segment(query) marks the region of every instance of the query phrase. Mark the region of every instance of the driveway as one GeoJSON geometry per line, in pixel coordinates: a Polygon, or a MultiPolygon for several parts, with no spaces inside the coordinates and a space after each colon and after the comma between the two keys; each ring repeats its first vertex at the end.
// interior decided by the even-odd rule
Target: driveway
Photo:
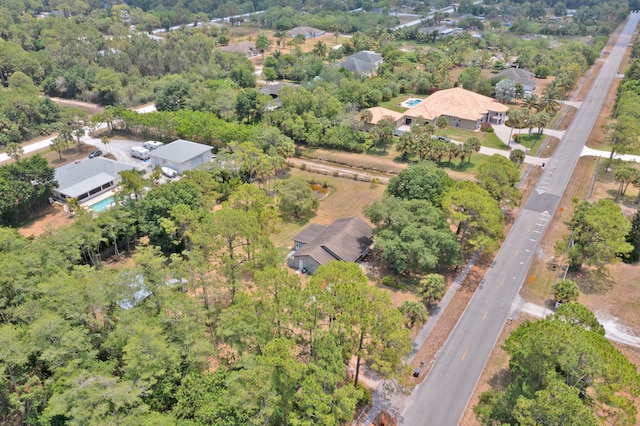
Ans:
{"type": "Polygon", "coordinates": [[[135,146],[142,146],[142,142],[123,139],[111,139],[111,141],[106,148],[101,139],[93,138],[87,136],[82,139],[84,143],[94,146],[99,149],[104,153],[112,153],[118,162],[133,166],[148,173],[151,172],[151,164],[149,160],[144,161],[132,157],[130,153],[130,149],[135,146]]]}

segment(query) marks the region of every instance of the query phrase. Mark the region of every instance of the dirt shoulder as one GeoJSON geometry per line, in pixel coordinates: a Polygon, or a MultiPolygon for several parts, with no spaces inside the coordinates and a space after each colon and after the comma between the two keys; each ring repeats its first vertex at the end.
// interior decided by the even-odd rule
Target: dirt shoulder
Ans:
{"type": "MultiPolygon", "coordinates": [[[[564,260],[562,255],[556,255],[554,244],[568,234],[568,222],[576,205],[573,200],[596,199],[606,197],[611,198],[609,183],[603,183],[600,178],[594,181],[599,169],[603,168],[596,158],[583,157],[579,161],[542,242],[537,256],[532,265],[529,274],[535,281],[523,284],[520,296],[528,302],[543,305],[547,302],[553,283],[564,274],[564,260]]],[[[571,274],[567,277],[579,283],[582,293],[579,301],[595,312],[614,315],[632,330],[640,331],[640,266],[619,264],[609,268],[608,277],[596,277],[588,271],[581,274],[571,274]]],[[[508,336],[526,319],[535,319],[522,314],[504,328],[479,380],[472,398],[465,412],[461,424],[465,426],[475,426],[479,424],[472,410],[477,403],[481,393],[491,388],[500,390],[509,377],[508,364],[509,358],[501,347],[508,336]]],[[[587,145],[596,148],[602,148],[601,142],[607,133],[620,79],[616,79],[610,91],[588,140],[587,145]]],[[[572,97],[575,101],[582,101],[590,89],[602,65],[602,58],[590,70],[576,89],[572,97]]],[[[631,361],[640,366],[639,349],[617,345],[631,361]]],[[[563,116],[558,124],[559,130],[568,127],[573,115],[569,113],[563,116]]],[[[612,42],[617,39],[615,32],[612,42]]],[[[608,44],[604,51],[610,49],[608,44]]]]}

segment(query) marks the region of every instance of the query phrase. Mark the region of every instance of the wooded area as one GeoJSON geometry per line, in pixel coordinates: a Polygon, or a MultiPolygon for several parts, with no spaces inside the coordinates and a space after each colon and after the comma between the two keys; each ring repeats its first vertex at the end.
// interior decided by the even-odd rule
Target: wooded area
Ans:
{"type": "MultiPolygon", "coordinates": [[[[400,19],[387,11],[400,5],[392,2],[211,2],[137,1],[106,5],[77,1],[70,3],[15,0],[0,7],[0,143],[16,162],[0,167],[0,219],[3,225],[17,226],[48,202],[55,186],[54,171],[41,156],[24,157],[16,142],[58,131],[51,148],[60,153],[100,124],[108,133],[166,142],[182,138],[214,147],[217,161],[208,168],[185,172],[181,179],[159,185],[158,174],[146,178],[136,171],[123,172],[115,207],[94,216],[70,202],[76,218],[71,225],[28,240],[9,227],[0,228],[0,415],[9,424],[339,425],[351,421],[356,407],[370,403],[370,392],[359,383],[364,365],[397,389],[408,390],[411,371],[404,359],[411,350],[410,329],[427,321],[427,310],[443,297],[448,284],[440,273],[461,264],[475,252],[492,253],[504,238],[505,215],[522,197],[517,187],[523,154],[490,157],[475,169],[475,181],[453,181],[440,166],[457,158],[463,166],[481,147],[475,135],[459,145],[436,137],[448,122],[417,126],[396,139],[393,122],[383,119],[366,133],[367,108],[383,104],[394,109],[399,95],[424,95],[455,86],[527,105],[509,112],[510,125],[542,131],[585,70],[596,61],[609,33],[634,5],[582,1],[478,5],[462,0],[457,12],[476,14],[460,23],[467,30],[483,30],[480,38],[464,32],[451,38],[410,28],[393,31],[400,19]],[[289,179],[283,171],[300,146],[385,155],[393,144],[399,160],[411,166],[390,180],[385,197],[370,206],[357,206],[375,226],[373,256],[390,271],[380,284],[397,285],[397,278],[415,277],[417,298],[395,308],[387,291],[371,284],[357,263],[331,262],[304,279],[284,267],[283,257],[270,240],[282,220],[303,224],[318,210],[319,199],[306,180],[289,179]],[[488,76],[509,63],[555,79],[540,97],[524,99],[524,89],[488,76]],[[275,99],[258,91],[254,64],[245,54],[221,52],[217,47],[253,38],[268,82],[288,80],[275,99]],[[346,56],[359,50],[378,50],[385,60],[369,78],[334,65],[346,56]],[[343,31],[351,34],[337,50],[320,41],[303,52],[301,39],[285,34],[296,25],[312,25],[338,38],[343,31]],[[98,103],[106,108],[92,117],[80,110],[59,107],[50,96],[98,103]],[[266,8],[265,13],[219,26],[192,24],[266,8]],[[159,112],[138,115],[127,107],[153,101],[159,112]],[[151,38],[152,29],[179,24],[184,27],[151,38]],[[551,13],[563,21],[557,25],[539,18],[551,13]],[[259,31],[244,35],[243,25],[259,31]],[[568,20],[567,7],[577,12],[568,20]],[[553,40],[546,35],[572,36],[553,40]]],[[[630,363],[611,348],[591,314],[570,303],[549,320],[522,326],[507,343],[514,378],[507,390],[486,395],[476,412],[483,421],[523,422],[534,417],[560,423],[555,413],[560,405],[581,424],[593,424],[594,410],[615,407],[615,414],[629,423],[636,417],[628,395],[638,396],[638,377],[630,363]],[[569,355],[553,359],[545,348],[569,355]]],[[[573,264],[603,266],[639,249],[637,217],[632,228],[614,203],[582,204],[573,219],[573,264]]],[[[615,131],[616,152],[635,152],[636,83],[625,76],[615,131]]],[[[575,286],[563,281],[554,294],[561,302],[575,300],[575,286]]],[[[416,3],[413,12],[424,14],[426,24],[439,24],[445,18],[416,3]]],[[[617,172],[622,188],[638,182],[637,174],[617,172]]],[[[448,1],[436,1],[431,7],[448,6],[448,1]]],[[[639,73],[635,61],[628,76],[639,73]]]]}

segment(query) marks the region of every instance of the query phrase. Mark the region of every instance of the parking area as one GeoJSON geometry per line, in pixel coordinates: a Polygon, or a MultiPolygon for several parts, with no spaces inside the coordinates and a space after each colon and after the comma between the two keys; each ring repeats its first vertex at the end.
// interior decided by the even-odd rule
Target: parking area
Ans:
{"type": "Polygon", "coordinates": [[[146,174],[151,172],[150,160],[142,161],[131,156],[130,149],[135,146],[142,146],[142,142],[138,141],[123,139],[111,139],[107,147],[102,143],[101,139],[87,136],[83,140],[84,143],[94,146],[105,154],[109,153],[113,155],[119,162],[136,167],[138,169],[143,170],[146,174]]]}

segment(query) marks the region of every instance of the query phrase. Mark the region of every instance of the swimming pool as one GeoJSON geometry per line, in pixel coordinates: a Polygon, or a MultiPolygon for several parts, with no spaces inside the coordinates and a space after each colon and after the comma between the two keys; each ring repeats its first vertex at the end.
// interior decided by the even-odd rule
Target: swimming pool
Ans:
{"type": "Polygon", "coordinates": [[[115,199],[113,196],[109,196],[111,197],[106,198],[91,205],[90,206],[91,209],[97,212],[101,212],[106,210],[114,206],[115,204],[115,199]]]}
{"type": "Polygon", "coordinates": [[[413,107],[419,104],[422,100],[423,99],[415,98],[409,98],[400,104],[402,107],[409,108],[413,107]]]}

